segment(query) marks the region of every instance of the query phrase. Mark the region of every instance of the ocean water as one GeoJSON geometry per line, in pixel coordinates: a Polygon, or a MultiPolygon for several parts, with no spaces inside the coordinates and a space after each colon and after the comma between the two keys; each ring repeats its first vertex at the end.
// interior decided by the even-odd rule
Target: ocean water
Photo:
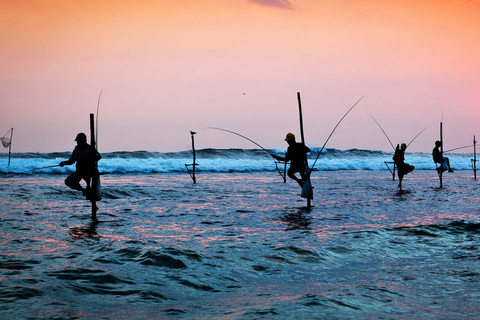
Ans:
{"type": "Polygon", "coordinates": [[[69,154],[16,154],[10,167],[0,164],[0,204],[0,319],[472,319],[479,318],[480,208],[479,181],[473,178],[469,155],[450,156],[455,173],[445,173],[442,189],[428,154],[407,154],[406,161],[420,168],[405,176],[401,193],[383,161],[390,161],[392,154],[357,150],[346,151],[330,150],[330,163],[322,156],[312,177],[314,189],[313,207],[308,209],[297,184],[289,179],[285,184],[271,160],[258,150],[206,150],[198,157],[197,184],[193,184],[183,163],[191,163],[191,153],[162,154],[141,152],[106,154],[99,164],[102,174],[103,200],[98,203],[98,222],[91,222],[91,205],[76,192],[70,190],[62,183],[70,168],[52,168],[15,175],[30,168],[55,164],[69,154]]]}
{"type": "MultiPolygon", "coordinates": [[[[187,151],[166,153],[142,151],[122,152],[102,153],[103,158],[99,163],[100,171],[108,173],[182,173],[186,171],[185,164],[192,164],[192,151],[187,151]]],[[[195,168],[199,172],[251,172],[260,171],[265,172],[277,170],[273,159],[267,152],[257,149],[203,149],[196,152],[198,166],[195,168]]],[[[324,149],[314,168],[324,171],[351,170],[389,170],[384,162],[392,162],[393,152],[388,153],[381,151],[352,149],[348,150],[324,149]]],[[[0,152],[0,174],[19,173],[38,168],[56,165],[70,157],[71,152],[57,152],[53,153],[13,153],[10,167],[8,165],[8,154],[0,152]]],[[[410,153],[406,152],[406,162],[414,164],[417,170],[432,170],[435,166],[430,153],[410,153]]],[[[454,169],[461,170],[471,170],[473,154],[465,153],[451,153],[447,154],[454,169]]],[[[55,174],[65,174],[74,171],[74,166],[48,168],[24,173],[27,174],[40,173],[55,174]]],[[[311,165],[318,154],[319,148],[313,148],[309,155],[311,165]]],[[[272,150],[268,152],[279,155],[284,155],[285,150],[272,150]]]]}

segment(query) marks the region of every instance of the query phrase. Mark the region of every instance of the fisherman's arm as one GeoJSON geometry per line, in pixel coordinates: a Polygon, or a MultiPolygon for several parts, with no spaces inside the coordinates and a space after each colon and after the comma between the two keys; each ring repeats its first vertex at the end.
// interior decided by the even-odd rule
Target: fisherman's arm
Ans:
{"type": "Polygon", "coordinates": [[[275,159],[279,161],[285,162],[287,161],[286,157],[282,157],[272,154],[270,155],[275,159]]]}
{"type": "Polygon", "coordinates": [[[67,161],[63,161],[59,163],[59,166],[63,167],[63,166],[67,165],[71,165],[75,163],[76,162],[75,151],[73,151],[71,156],[67,161]]]}

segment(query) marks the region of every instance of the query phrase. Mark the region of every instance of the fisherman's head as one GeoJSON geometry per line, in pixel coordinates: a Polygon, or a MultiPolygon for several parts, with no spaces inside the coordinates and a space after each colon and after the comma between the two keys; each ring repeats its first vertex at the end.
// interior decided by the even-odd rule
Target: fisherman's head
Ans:
{"type": "Polygon", "coordinates": [[[407,146],[404,142],[403,144],[402,142],[401,147],[402,150],[406,150],[407,146]]]}
{"type": "Polygon", "coordinates": [[[85,145],[87,142],[87,138],[85,134],[83,133],[78,133],[75,139],[75,141],[76,141],[78,145],[85,145]]]}
{"type": "Polygon", "coordinates": [[[436,148],[437,147],[441,147],[441,141],[437,140],[435,143],[436,148]]]}
{"type": "Polygon", "coordinates": [[[292,133],[288,133],[286,136],[285,141],[290,144],[293,143],[295,143],[295,135],[292,133]]]}

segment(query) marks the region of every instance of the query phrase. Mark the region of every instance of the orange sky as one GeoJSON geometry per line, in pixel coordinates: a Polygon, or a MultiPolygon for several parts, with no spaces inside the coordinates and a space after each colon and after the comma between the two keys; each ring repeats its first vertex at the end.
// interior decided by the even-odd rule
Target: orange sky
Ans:
{"type": "Polygon", "coordinates": [[[190,149],[190,130],[199,131],[196,140],[197,148],[256,147],[234,136],[202,129],[208,126],[222,127],[242,133],[266,147],[285,149],[284,136],[288,131],[299,133],[296,92],[301,91],[307,144],[320,147],[343,114],[360,96],[366,96],[359,106],[347,117],[327,146],[341,149],[358,148],[390,151],[389,143],[366,112],[373,114],[382,125],[394,143],[407,142],[426,126],[431,126],[411,146],[410,151],[430,152],[438,135],[438,127],[443,115],[446,148],[468,145],[477,129],[480,116],[479,99],[480,75],[480,1],[430,1],[214,0],[141,0],[137,1],[67,0],[0,1],[1,109],[0,128],[5,132],[15,127],[14,152],[32,152],[68,151],[73,149],[75,134],[81,131],[88,132],[88,113],[95,112],[99,91],[103,90],[100,111],[99,149],[103,152],[124,150],[177,151],[190,149]]]}

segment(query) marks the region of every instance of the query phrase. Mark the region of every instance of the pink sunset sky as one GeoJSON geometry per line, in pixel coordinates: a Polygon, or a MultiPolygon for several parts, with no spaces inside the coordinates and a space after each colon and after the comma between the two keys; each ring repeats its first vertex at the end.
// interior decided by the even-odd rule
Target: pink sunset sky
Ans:
{"type": "Polygon", "coordinates": [[[195,136],[196,148],[257,148],[252,143],[228,133],[203,128],[213,126],[235,131],[254,140],[266,148],[286,149],[284,138],[287,132],[299,133],[297,92],[301,92],[306,142],[309,147],[321,147],[340,118],[360,97],[366,96],[340,125],[326,147],[342,149],[353,148],[392,151],[390,144],[367,112],[375,116],[394,143],[408,142],[425,127],[430,126],[409,148],[408,152],[430,152],[439,136],[439,125],[443,118],[445,149],[471,145],[475,134],[480,141],[480,1],[445,0],[399,1],[366,0],[29,0],[1,0],[0,5],[0,82],[1,101],[0,136],[14,126],[13,152],[41,152],[72,151],[77,132],[89,133],[89,114],[96,112],[98,95],[102,89],[99,117],[99,152],[148,150],[163,152],[187,150],[191,148],[190,129],[199,133],[195,136]]]}

